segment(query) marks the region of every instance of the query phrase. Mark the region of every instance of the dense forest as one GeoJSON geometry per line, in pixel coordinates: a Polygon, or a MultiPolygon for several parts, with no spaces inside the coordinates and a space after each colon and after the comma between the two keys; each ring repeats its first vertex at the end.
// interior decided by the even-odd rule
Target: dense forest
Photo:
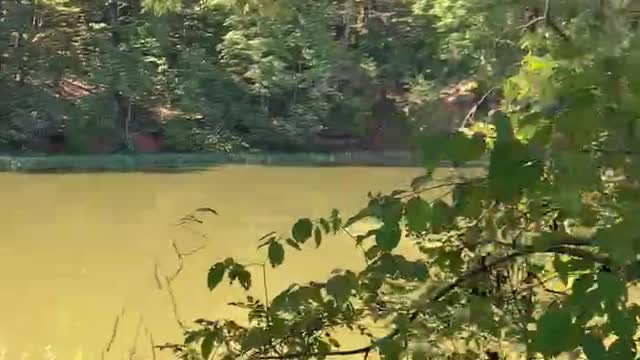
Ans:
{"type": "MultiPolygon", "coordinates": [[[[145,0],[141,1],[3,0],[0,4],[0,144],[2,152],[43,153],[98,153],[128,151],[233,151],[251,149],[290,151],[362,149],[405,149],[411,146],[414,135],[421,131],[439,131],[457,128],[475,103],[497,80],[512,73],[525,52],[521,48],[523,41],[532,41],[518,28],[527,22],[525,6],[507,1],[293,0],[201,1],[145,0]]],[[[557,12],[569,13],[579,6],[567,2],[557,12]]]]}
{"type": "MultiPolygon", "coordinates": [[[[407,123],[406,147],[414,140],[425,172],[408,186],[384,194],[369,192],[367,204],[351,215],[334,210],[322,218],[301,216],[286,232],[270,232],[255,242],[266,258],[263,264],[245,263],[239,258],[215,259],[201,284],[211,290],[231,284],[265,293],[228,304],[246,310],[247,320],[240,323],[227,318],[199,319],[184,327],[184,341],[159,346],[183,359],[273,359],[378,358],[386,360],[415,359],[541,359],[638,360],[640,351],[640,240],[637,227],[640,208],[640,46],[638,1],[554,0],[521,2],[469,0],[343,1],[216,1],[205,15],[226,15],[214,50],[180,48],[173,84],[182,84],[169,97],[176,105],[189,103],[209,120],[225,96],[186,76],[195,70],[180,70],[186,64],[199,67],[198,79],[219,86],[221,77],[248,96],[242,104],[256,110],[219,112],[221,123],[233,120],[226,130],[243,123],[248,135],[259,130],[299,139],[321,127],[346,129],[366,136],[369,126],[380,128],[385,140],[402,121],[407,123]],[[267,269],[275,271],[298,251],[313,251],[339,233],[354,241],[353,252],[364,260],[360,268],[334,270],[321,282],[293,283],[275,295],[268,291],[267,269]],[[448,175],[436,171],[445,159],[460,164],[484,159],[488,166],[468,171],[456,168],[448,175]],[[361,336],[360,346],[347,346],[343,334],[361,336]],[[218,65],[215,73],[205,71],[209,53],[218,65]],[[261,114],[250,120],[238,114],[261,114]]],[[[166,20],[185,10],[186,4],[150,3],[143,7],[163,14],[166,20]]],[[[197,210],[187,218],[199,222],[204,213],[218,213],[209,208],[197,210]]],[[[215,204],[223,219],[224,204],[215,204]]],[[[188,42],[184,31],[177,44],[188,42]]]]}

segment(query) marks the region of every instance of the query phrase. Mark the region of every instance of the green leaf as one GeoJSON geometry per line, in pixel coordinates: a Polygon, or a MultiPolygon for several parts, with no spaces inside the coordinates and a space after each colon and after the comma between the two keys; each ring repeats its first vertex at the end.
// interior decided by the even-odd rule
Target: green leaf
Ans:
{"type": "Polygon", "coordinates": [[[281,244],[277,242],[272,242],[268,249],[268,255],[271,266],[275,268],[277,266],[282,264],[284,260],[285,253],[284,248],[281,244]]]}
{"type": "Polygon", "coordinates": [[[609,346],[608,351],[607,358],[611,359],[620,360],[631,360],[635,359],[636,351],[634,342],[624,338],[618,338],[609,346]]]}
{"type": "Polygon", "coordinates": [[[627,293],[625,281],[619,276],[613,273],[604,272],[600,272],[597,277],[597,283],[598,287],[597,291],[604,301],[613,304],[617,304],[621,302],[626,300],[626,293],[627,293]]]}
{"type": "Polygon", "coordinates": [[[361,220],[374,215],[372,209],[373,206],[375,206],[375,201],[374,200],[370,201],[369,206],[365,208],[360,210],[358,213],[351,217],[344,223],[343,227],[348,227],[356,223],[361,220]]]}
{"type": "Polygon", "coordinates": [[[357,283],[356,277],[354,273],[350,271],[347,271],[343,274],[339,274],[334,276],[328,280],[325,287],[328,295],[332,296],[334,298],[339,302],[345,302],[350,296],[357,283]]]}
{"type": "Polygon", "coordinates": [[[589,333],[584,335],[581,346],[583,351],[589,360],[602,360],[606,358],[606,353],[607,351],[603,343],[603,341],[592,334],[589,333]]]}
{"type": "Polygon", "coordinates": [[[292,239],[291,238],[287,238],[285,241],[288,245],[296,249],[297,250],[302,250],[302,249],[299,244],[292,239]]]}
{"type": "Polygon", "coordinates": [[[377,343],[378,352],[379,352],[381,359],[388,360],[400,360],[404,348],[400,340],[396,339],[384,338],[377,343]]]}
{"type": "Polygon", "coordinates": [[[272,243],[276,241],[276,237],[271,237],[258,246],[258,249],[260,249],[271,244],[272,243]]]}
{"type": "Polygon", "coordinates": [[[499,142],[511,142],[514,138],[514,132],[511,121],[507,115],[501,111],[499,111],[494,114],[493,119],[496,129],[496,140],[499,142]]]}
{"type": "Polygon", "coordinates": [[[446,226],[451,224],[454,219],[454,215],[451,207],[441,199],[436,199],[431,205],[431,229],[433,233],[439,233],[443,231],[446,226]]]}
{"type": "Polygon", "coordinates": [[[251,286],[252,281],[251,280],[251,273],[244,269],[238,273],[238,280],[243,288],[247,291],[251,286]]]}
{"type": "Polygon", "coordinates": [[[204,337],[201,344],[201,353],[203,358],[208,360],[213,350],[214,342],[216,337],[214,332],[210,331],[204,337]]]}
{"type": "Polygon", "coordinates": [[[582,335],[582,330],[578,325],[573,323],[571,315],[568,311],[559,309],[548,309],[537,322],[537,328],[533,336],[532,346],[536,350],[547,356],[554,356],[564,351],[570,351],[579,345],[582,335]],[[562,336],[557,335],[562,334],[562,336]]]}
{"type": "Polygon", "coordinates": [[[629,314],[616,308],[607,310],[608,321],[605,328],[613,333],[620,338],[633,338],[636,332],[637,326],[637,322],[635,317],[629,316],[629,314]]]}
{"type": "Polygon", "coordinates": [[[222,280],[224,276],[226,269],[226,265],[222,262],[217,262],[214,266],[210,268],[207,278],[207,284],[210,291],[213,291],[222,280]]]}
{"type": "Polygon", "coordinates": [[[357,245],[361,245],[363,242],[365,240],[373,236],[375,236],[378,230],[379,229],[370,229],[372,230],[368,230],[365,234],[360,234],[356,235],[356,243],[357,245]]]}
{"type": "Polygon", "coordinates": [[[312,236],[313,224],[311,220],[307,218],[303,218],[298,220],[292,227],[292,233],[293,239],[300,243],[304,243],[312,236]]]}
{"type": "Polygon", "coordinates": [[[232,284],[236,279],[244,289],[247,290],[251,287],[251,273],[246,270],[245,267],[239,264],[234,264],[229,270],[228,276],[232,284]]]}
{"type": "Polygon", "coordinates": [[[471,138],[462,132],[458,132],[450,139],[446,149],[445,156],[447,160],[460,163],[471,161],[481,158],[485,151],[485,144],[483,138],[475,134],[471,138]]]}
{"type": "Polygon", "coordinates": [[[427,230],[431,209],[430,204],[418,196],[411,199],[406,203],[405,208],[405,217],[407,222],[407,226],[410,232],[422,232],[427,230]]]}
{"type": "Polygon", "coordinates": [[[377,230],[375,240],[376,238],[376,244],[380,250],[387,252],[391,251],[397,247],[400,241],[402,235],[401,230],[398,224],[385,224],[377,230]]]}
{"type": "Polygon", "coordinates": [[[412,352],[412,360],[428,360],[427,355],[424,351],[420,350],[419,350],[412,352]]]}
{"type": "Polygon", "coordinates": [[[539,183],[543,170],[541,163],[529,154],[529,150],[522,144],[516,141],[509,142],[497,142],[491,152],[488,177],[489,181],[489,191],[496,199],[502,202],[509,202],[517,198],[523,190],[528,189],[539,183]]]}
{"type": "Polygon", "coordinates": [[[342,226],[342,219],[338,210],[337,209],[333,209],[330,216],[330,221],[332,229],[334,234],[341,230],[342,226]]]}
{"type": "Polygon", "coordinates": [[[327,219],[321,218],[319,221],[320,224],[325,234],[328,234],[331,230],[331,225],[327,219]]]}
{"type": "Polygon", "coordinates": [[[562,260],[560,256],[556,254],[554,257],[553,262],[553,266],[556,271],[557,272],[559,277],[563,282],[565,285],[568,284],[569,272],[569,268],[568,264],[563,261],[562,260]]]}
{"type": "Polygon", "coordinates": [[[319,227],[316,227],[314,231],[314,238],[316,246],[316,248],[320,247],[320,246],[322,242],[322,233],[319,227]]]}
{"type": "Polygon", "coordinates": [[[496,321],[494,321],[494,312],[492,304],[490,299],[486,297],[478,296],[473,296],[470,298],[469,311],[470,317],[470,321],[477,325],[481,330],[491,333],[497,330],[496,321]]]}
{"type": "Polygon", "coordinates": [[[445,149],[447,142],[447,138],[441,135],[430,135],[422,138],[418,141],[420,152],[422,162],[424,167],[428,170],[432,170],[445,158],[443,149],[445,149]]]}
{"type": "Polygon", "coordinates": [[[487,189],[483,186],[464,184],[455,186],[452,196],[453,198],[454,209],[456,210],[458,216],[463,216],[469,218],[474,218],[479,217],[483,209],[483,200],[485,200],[487,196],[487,189]]]}
{"type": "Polygon", "coordinates": [[[259,328],[251,328],[247,333],[245,337],[243,338],[241,346],[244,351],[251,349],[256,349],[266,345],[269,343],[269,338],[265,331],[259,328]]]}
{"type": "Polygon", "coordinates": [[[396,224],[401,220],[404,209],[404,203],[398,199],[390,198],[386,198],[381,209],[383,214],[380,214],[380,218],[384,221],[382,222],[386,223],[396,224]]]}

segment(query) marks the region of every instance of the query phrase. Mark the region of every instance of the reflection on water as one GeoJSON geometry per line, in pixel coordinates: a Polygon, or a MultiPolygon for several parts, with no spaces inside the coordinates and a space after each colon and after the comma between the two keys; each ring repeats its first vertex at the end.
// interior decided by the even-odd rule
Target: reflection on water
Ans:
{"type": "MultiPolygon", "coordinates": [[[[181,340],[181,332],[175,318],[187,324],[199,317],[236,317],[243,314],[226,303],[244,294],[242,290],[223,285],[210,294],[206,287],[206,270],[215,261],[231,256],[245,262],[264,261],[264,254],[256,251],[256,240],[268,231],[287,231],[296,218],[326,216],[333,207],[351,212],[364,204],[367,190],[385,191],[408,186],[410,179],[420,173],[419,169],[397,168],[295,168],[228,166],[205,172],[185,173],[54,174],[50,175],[0,174],[0,198],[4,202],[0,212],[0,277],[2,288],[0,299],[0,359],[100,359],[105,348],[111,346],[104,359],[151,359],[150,344],[181,340]],[[207,216],[205,224],[179,228],[174,225],[177,219],[200,206],[210,206],[219,211],[220,216],[207,216]],[[203,249],[185,258],[184,266],[171,287],[175,300],[175,310],[165,285],[159,289],[158,282],[175,272],[179,264],[172,243],[183,253],[195,249],[203,249]],[[112,331],[117,318],[117,332],[112,331]]],[[[284,267],[268,271],[269,292],[274,295],[290,283],[324,279],[333,268],[359,268],[363,264],[350,239],[340,236],[326,239],[321,249],[299,252],[287,251],[284,267]]],[[[156,353],[156,359],[170,358],[169,353],[156,353]]]]}

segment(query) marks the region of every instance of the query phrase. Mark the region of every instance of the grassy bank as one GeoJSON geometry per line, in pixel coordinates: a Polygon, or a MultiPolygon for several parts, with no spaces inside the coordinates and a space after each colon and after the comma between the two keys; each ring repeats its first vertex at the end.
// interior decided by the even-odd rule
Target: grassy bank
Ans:
{"type": "Polygon", "coordinates": [[[146,154],[86,156],[63,155],[30,157],[12,156],[0,156],[0,171],[33,172],[58,171],[62,172],[85,171],[127,171],[185,169],[196,169],[228,164],[266,165],[279,166],[368,166],[413,167],[418,166],[420,162],[415,155],[409,152],[353,152],[328,154],[318,153],[291,154],[279,153],[217,153],[195,154],[146,154]]]}

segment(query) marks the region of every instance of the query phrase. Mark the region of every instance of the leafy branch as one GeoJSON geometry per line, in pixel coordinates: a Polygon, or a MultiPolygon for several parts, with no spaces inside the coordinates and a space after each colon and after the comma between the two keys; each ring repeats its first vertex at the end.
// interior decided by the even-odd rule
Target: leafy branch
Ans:
{"type": "MultiPolygon", "coordinates": [[[[532,246],[522,249],[486,262],[486,263],[468,271],[449,284],[441,288],[431,297],[427,303],[440,301],[450,293],[460,287],[469,280],[489,271],[501,265],[511,262],[516,259],[521,257],[544,253],[562,254],[584,259],[603,264],[610,265],[610,259],[583,249],[571,247],[577,243],[572,239],[565,242],[561,241],[553,245],[543,249],[537,250],[532,246]]],[[[251,357],[257,359],[292,359],[309,357],[314,356],[343,356],[359,354],[367,354],[376,349],[378,344],[382,341],[392,339],[396,337],[401,333],[400,329],[395,329],[387,335],[375,341],[369,345],[354,349],[324,352],[299,352],[280,355],[258,356],[251,357]]],[[[410,323],[414,321],[423,313],[424,309],[415,309],[408,318],[410,323]]]]}

